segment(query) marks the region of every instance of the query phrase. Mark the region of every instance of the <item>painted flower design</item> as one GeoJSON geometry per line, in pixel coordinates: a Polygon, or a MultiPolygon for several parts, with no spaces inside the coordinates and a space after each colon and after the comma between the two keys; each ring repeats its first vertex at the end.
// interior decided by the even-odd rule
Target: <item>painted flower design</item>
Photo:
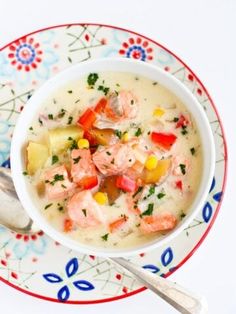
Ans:
{"type": "Polygon", "coordinates": [[[16,258],[20,259],[25,257],[31,253],[32,253],[36,255],[43,255],[45,252],[47,246],[47,242],[46,237],[42,236],[45,234],[41,231],[37,232],[39,233],[30,236],[28,235],[16,234],[15,237],[15,241],[13,241],[9,242],[9,246],[11,242],[12,243],[11,247],[14,254],[16,258]]]}
{"type": "Polygon", "coordinates": [[[59,59],[56,53],[56,49],[54,49],[52,44],[53,42],[54,32],[50,30],[42,34],[38,34],[37,36],[27,36],[20,39],[11,44],[7,49],[3,50],[0,54],[0,74],[8,80],[16,81],[18,83],[22,85],[29,84],[32,80],[42,79],[44,80],[49,78],[51,74],[52,69],[52,65],[58,62],[59,59]]]}
{"type": "Polygon", "coordinates": [[[18,71],[22,70],[29,71],[38,67],[39,63],[43,62],[42,61],[42,57],[43,51],[38,42],[35,42],[35,39],[31,37],[29,38],[25,37],[15,42],[15,43],[9,46],[9,52],[8,57],[10,60],[11,65],[15,66],[18,71]]]}
{"type": "Polygon", "coordinates": [[[6,162],[6,161],[9,155],[10,149],[10,140],[7,139],[6,134],[8,133],[9,127],[8,122],[3,120],[0,120],[0,165],[3,166],[7,167],[8,166],[3,163],[6,162]]]}
{"type": "MultiPolygon", "coordinates": [[[[205,222],[208,223],[212,217],[213,209],[212,205],[210,201],[207,201],[203,208],[202,212],[202,216],[205,222]]],[[[215,177],[214,176],[212,183],[209,193],[211,196],[212,194],[212,200],[218,202],[218,204],[221,200],[222,196],[222,191],[218,192],[216,192],[214,191],[216,183],[215,177]]]]}
{"type": "Polygon", "coordinates": [[[122,47],[119,51],[119,54],[129,58],[132,58],[143,61],[152,60],[153,58],[152,54],[153,50],[152,47],[149,47],[149,42],[146,40],[139,37],[135,38],[131,37],[125,42],[123,42],[122,47]]]}
{"type": "Polygon", "coordinates": [[[54,284],[63,283],[62,287],[58,290],[57,296],[58,300],[64,302],[68,300],[70,296],[70,290],[68,282],[68,279],[71,279],[71,281],[74,287],[81,291],[89,291],[94,289],[95,288],[92,283],[89,282],[85,280],[74,280],[79,268],[78,258],[71,258],[73,259],[69,260],[65,267],[65,272],[67,279],[64,279],[59,275],[55,273],[51,273],[43,274],[44,279],[48,282],[54,284]]]}

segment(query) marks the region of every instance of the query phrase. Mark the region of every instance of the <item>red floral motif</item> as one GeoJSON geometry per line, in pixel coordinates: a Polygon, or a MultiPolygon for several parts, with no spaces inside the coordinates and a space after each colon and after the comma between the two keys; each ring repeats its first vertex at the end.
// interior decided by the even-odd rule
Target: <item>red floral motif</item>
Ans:
{"type": "Polygon", "coordinates": [[[121,274],[116,274],[116,278],[117,280],[121,280],[121,274]]]}
{"type": "Polygon", "coordinates": [[[153,52],[153,48],[149,47],[149,42],[146,40],[139,37],[135,37],[137,38],[129,38],[127,42],[123,42],[122,47],[119,51],[120,54],[125,56],[125,57],[137,59],[142,61],[151,60],[153,59],[152,52],[153,52]]]}
{"type": "Polygon", "coordinates": [[[128,294],[128,288],[124,286],[122,290],[122,292],[126,294],[127,292],[128,294]]]}
{"type": "Polygon", "coordinates": [[[43,231],[40,231],[35,234],[29,235],[25,235],[19,234],[17,233],[15,237],[17,238],[15,239],[22,240],[25,242],[28,242],[29,240],[34,241],[35,241],[44,234],[43,231]]]}
{"type": "Polygon", "coordinates": [[[29,71],[33,69],[36,69],[38,65],[42,60],[41,56],[43,52],[40,47],[40,44],[34,41],[34,38],[30,37],[29,38],[25,37],[16,41],[9,46],[9,51],[8,56],[11,60],[11,64],[17,68],[17,70],[24,70],[28,72],[29,71]]]}

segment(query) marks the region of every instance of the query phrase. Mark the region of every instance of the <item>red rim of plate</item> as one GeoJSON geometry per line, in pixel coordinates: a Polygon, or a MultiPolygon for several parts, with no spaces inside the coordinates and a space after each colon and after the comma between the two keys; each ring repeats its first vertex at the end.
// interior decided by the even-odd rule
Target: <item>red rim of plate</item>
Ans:
{"type": "MultiPolygon", "coordinates": [[[[65,24],[57,25],[40,29],[36,31],[24,35],[0,48],[0,52],[16,41],[28,36],[51,29],[63,27],[80,25],[81,26],[89,25],[94,26],[99,26],[116,29],[130,33],[144,38],[165,50],[176,58],[186,69],[194,76],[196,80],[202,87],[213,107],[219,121],[223,137],[224,145],[224,156],[225,160],[224,175],[222,189],[222,196],[221,200],[218,205],[210,223],[204,234],[195,246],[173,270],[168,272],[164,276],[165,278],[168,277],[183,265],[195,252],[200,246],[208,234],[215,221],[217,216],[223,200],[227,177],[228,164],[227,145],[224,130],[219,114],[213,101],[207,90],[201,81],[191,69],[177,56],[171,51],[165,47],[161,44],[149,38],[148,37],[127,29],[115,26],[97,23],[74,23],[70,24],[65,24]]],[[[67,301],[63,303],[70,304],[93,304],[109,302],[122,299],[134,295],[143,291],[147,289],[146,287],[142,287],[138,289],[127,293],[123,295],[108,298],[104,299],[80,301],[67,301]]],[[[9,282],[5,278],[0,277],[1,281],[17,290],[29,295],[45,300],[60,303],[62,302],[57,299],[43,296],[23,289],[9,282]]]]}

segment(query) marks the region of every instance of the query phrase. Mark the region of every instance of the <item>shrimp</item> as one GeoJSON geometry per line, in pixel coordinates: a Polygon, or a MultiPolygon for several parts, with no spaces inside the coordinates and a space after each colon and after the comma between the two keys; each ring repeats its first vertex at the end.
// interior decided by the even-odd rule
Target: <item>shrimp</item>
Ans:
{"type": "Polygon", "coordinates": [[[128,119],[132,119],[136,117],[138,113],[138,104],[137,99],[133,94],[131,91],[120,91],[118,95],[114,93],[109,96],[107,103],[103,111],[103,114],[101,114],[100,118],[97,119],[96,124],[95,122],[96,127],[103,129],[104,128],[117,128],[117,123],[128,119]]]}
{"type": "Polygon", "coordinates": [[[90,150],[88,149],[73,149],[71,153],[71,174],[74,182],[78,184],[80,184],[84,178],[94,177],[98,174],[92,160],[90,150]]]}
{"type": "Polygon", "coordinates": [[[71,220],[75,222],[78,226],[82,228],[93,227],[105,222],[105,217],[102,211],[101,206],[99,206],[92,196],[92,192],[88,190],[84,190],[73,195],[73,196],[69,201],[67,205],[68,214],[71,220]]]}
{"type": "Polygon", "coordinates": [[[135,163],[135,156],[131,147],[132,146],[128,144],[124,144],[119,143],[106,147],[94,153],[92,157],[94,163],[99,170],[102,174],[108,176],[115,175],[121,173],[125,171],[135,163]]]}
{"type": "Polygon", "coordinates": [[[74,190],[75,186],[75,184],[70,181],[68,177],[68,173],[66,168],[65,165],[61,165],[52,169],[48,169],[44,174],[45,185],[47,198],[50,200],[59,199],[61,199],[67,197],[70,193],[70,192],[74,190]]]}
{"type": "Polygon", "coordinates": [[[147,216],[142,218],[140,224],[140,229],[142,232],[146,234],[154,232],[171,230],[172,229],[176,226],[177,222],[177,221],[176,217],[172,214],[168,212],[167,212],[152,216],[147,216]]]}

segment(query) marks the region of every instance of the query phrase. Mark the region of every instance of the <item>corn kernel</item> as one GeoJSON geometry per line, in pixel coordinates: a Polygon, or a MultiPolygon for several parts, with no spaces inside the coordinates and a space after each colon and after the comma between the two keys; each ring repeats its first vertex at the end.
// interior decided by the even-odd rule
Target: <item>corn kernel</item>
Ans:
{"type": "Polygon", "coordinates": [[[155,169],[157,167],[158,161],[157,157],[153,155],[150,156],[146,159],[145,166],[146,169],[151,170],[155,169]]]}
{"type": "Polygon", "coordinates": [[[154,116],[159,117],[163,116],[165,112],[162,108],[158,108],[154,110],[153,114],[154,116]]]}
{"type": "Polygon", "coordinates": [[[96,192],[94,196],[93,196],[97,203],[101,205],[104,205],[108,203],[108,198],[106,193],[101,192],[97,192],[97,194],[96,192]]]}
{"type": "Polygon", "coordinates": [[[129,134],[126,132],[125,132],[122,137],[122,141],[124,142],[128,142],[129,140],[129,134]]]}
{"type": "Polygon", "coordinates": [[[78,148],[80,149],[89,148],[89,141],[86,139],[79,139],[77,145],[78,143],[78,148]]]}

